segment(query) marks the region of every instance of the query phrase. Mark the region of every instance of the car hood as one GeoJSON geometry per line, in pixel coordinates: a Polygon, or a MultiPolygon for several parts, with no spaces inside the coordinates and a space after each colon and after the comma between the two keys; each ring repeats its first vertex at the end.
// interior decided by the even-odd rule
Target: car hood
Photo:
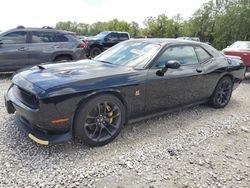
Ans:
{"type": "Polygon", "coordinates": [[[236,52],[245,51],[245,50],[237,48],[232,48],[228,47],[230,48],[226,48],[221,51],[226,52],[236,52]]]}
{"type": "Polygon", "coordinates": [[[133,74],[134,69],[129,67],[120,66],[103,63],[91,60],[80,60],[82,61],[71,62],[52,64],[45,64],[33,67],[33,68],[23,71],[14,76],[13,83],[22,87],[24,87],[24,80],[25,80],[31,83],[42,90],[48,92],[54,90],[61,90],[59,89],[67,90],[71,90],[75,93],[77,87],[80,85],[82,86],[81,90],[88,89],[92,88],[95,89],[97,84],[105,80],[110,80],[110,78],[114,79],[116,77],[120,77],[125,74],[133,74]]]}

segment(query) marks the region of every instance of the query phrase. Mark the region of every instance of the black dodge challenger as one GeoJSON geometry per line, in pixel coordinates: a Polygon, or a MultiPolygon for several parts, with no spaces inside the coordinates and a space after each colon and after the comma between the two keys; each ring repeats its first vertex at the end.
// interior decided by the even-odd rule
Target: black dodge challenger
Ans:
{"type": "Polygon", "coordinates": [[[109,49],[92,60],[86,60],[56,64],[43,64],[21,72],[15,75],[12,80],[12,84],[5,96],[6,106],[8,113],[16,113],[17,124],[23,127],[29,137],[35,142],[46,145],[68,141],[75,135],[89,145],[98,146],[111,142],[119,133],[123,125],[129,122],[158,115],[162,113],[197,104],[207,103],[216,108],[223,108],[229,103],[233,89],[237,87],[245,77],[245,65],[239,58],[226,57],[209,45],[202,43],[171,39],[137,39],[123,42],[109,49]]]}

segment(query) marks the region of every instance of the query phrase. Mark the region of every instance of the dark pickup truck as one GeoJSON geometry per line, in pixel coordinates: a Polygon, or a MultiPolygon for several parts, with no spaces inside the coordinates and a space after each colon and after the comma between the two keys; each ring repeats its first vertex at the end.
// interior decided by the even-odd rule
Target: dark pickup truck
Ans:
{"type": "Polygon", "coordinates": [[[89,57],[93,58],[98,55],[105,50],[115,45],[120,42],[127,40],[130,38],[129,33],[125,32],[108,31],[104,31],[95,36],[84,39],[84,43],[85,42],[87,46],[85,50],[86,50],[86,54],[88,58],[89,57]]]}

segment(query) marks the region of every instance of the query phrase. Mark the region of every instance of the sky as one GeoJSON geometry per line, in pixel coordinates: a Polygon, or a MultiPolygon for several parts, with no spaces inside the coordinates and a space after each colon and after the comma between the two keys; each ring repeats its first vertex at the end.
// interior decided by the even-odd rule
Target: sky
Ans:
{"type": "Polygon", "coordinates": [[[0,23],[0,29],[2,31],[22,25],[26,27],[30,27],[55,26],[56,23],[60,21],[74,21],[82,23],[88,23],[90,24],[99,21],[107,21],[116,18],[130,22],[135,21],[139,23],[141,27],[145,19],[150,16],[156,16],[160,14],[165,14],[170,17],[174,16],[180,13],[184,19],[188,19],[201,5],[208,1],[208,0],[156,0],[79,0],[1,0],[0,23]]]}

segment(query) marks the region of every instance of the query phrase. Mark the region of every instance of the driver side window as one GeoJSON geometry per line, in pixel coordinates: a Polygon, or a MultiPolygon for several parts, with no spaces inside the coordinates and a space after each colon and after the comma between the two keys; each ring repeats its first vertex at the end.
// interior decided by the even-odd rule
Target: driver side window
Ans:
{"type": "Polygon", "coordinates": [[[198,64],[199,62],[196,55],[194,48],[191,46],[171,46],[173,47],[168,47],[158,59],[157,58],[156,65],[158,67],[164,67],[167,62],[171,60],[174,60],[179,61],[182,66],[185,65],[187,65],[198,64]]]}

